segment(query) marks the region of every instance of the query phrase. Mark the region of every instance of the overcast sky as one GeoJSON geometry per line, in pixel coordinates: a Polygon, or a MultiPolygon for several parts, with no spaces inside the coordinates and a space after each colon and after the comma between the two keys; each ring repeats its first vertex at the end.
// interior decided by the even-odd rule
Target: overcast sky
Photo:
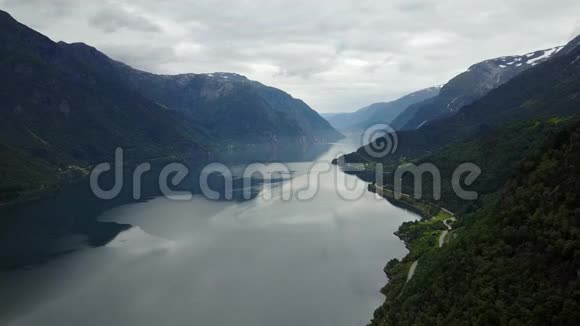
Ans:
{"type": "Polygon", "coordinates": [[[96,47],[113,58],[147,71],[170,74],[193,72],[197,73],[218,71],[237,72],[268,85],[280,88],[301,99],[320,112],[352,111],[373,102],[390,100],[415,90],[444,83],[473,63],[502,55],[519,54],[563,44],[580,32],[580,0],[474,0],[448,1],[444,0],[350,1],[329,0],[289,1],[263,0],[232,1],[144,0],[127,1],[123,0],[0,0],[0,8],[9,12],[18,20],[57,41],[75,42],[81,41],[96,47]]]}

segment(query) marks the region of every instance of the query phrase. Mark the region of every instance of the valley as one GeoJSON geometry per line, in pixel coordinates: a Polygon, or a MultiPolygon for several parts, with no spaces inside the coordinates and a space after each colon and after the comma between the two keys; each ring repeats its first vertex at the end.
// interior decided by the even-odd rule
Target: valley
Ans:
{"type": "Polygon", "coordinates": [[[580,8],[577,2],[514,4],[510,3],[401,1],[360,3],[339,0],[331,3],[148,1],[22,1],[0,0],[0,299],[0,325],[242,325],[331,325],[576,325],[580,319],[580,40],[576,13],[580,8]]]}

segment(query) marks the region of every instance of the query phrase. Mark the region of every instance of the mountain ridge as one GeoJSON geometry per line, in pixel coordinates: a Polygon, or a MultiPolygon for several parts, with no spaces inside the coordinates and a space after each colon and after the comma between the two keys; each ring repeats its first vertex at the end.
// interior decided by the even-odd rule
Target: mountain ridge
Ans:
{"type": "Polygon", "coordinates": [[[483,97],[492,90],[505,83],[529,68],[547,60],[564,48],[560,46],[548,49],[535,51],[521,55],[503,56],[482,61],[472,65],[464,72],[460,73],[444,84],[439,95],[427,101],[412,105],[393,120],[392,127],[397,130],[410,130],[419,128],[440,119],[453,115],[463,107],[472,103],[483,97]]]}
{"type": "Polygon", "coordinates": [[[521,73],[509,81],[492,90],[486,95],[473,103],[462,108],[455,114],[435,121],[419,129],[397,131],[398,147],[395,154],[379,158],[369,157],[366,153],[367,147],[385,140],[380,138],[371,144],[363,146],[355,152],[345,155],[346,162],[350,163],[381,160],[387,162],[398,164],[400,159],[419,158],[450,144],[466,140],[483,135],[510,122],[534,119],[544,119],[556,117],[577,116],[580,112],[580,92],[580,81],[577,77],[580,72],[580,44],[577,44],[562,55],[558,55],[521,73]]]}
{"type": "Polygon", "coordinates": [[[141,161],[162,157],[175,157],[202,158],[208,156],[208,152],[237,150],[245,146],[263,146],[271,150],[287,143],[304,146],[311,143],[332,140],[342,137],[325,120],[303,102],[295,99],[285,92],[267,87],[236,74],[164,76],[149,74],[158,81],[168,80],[177,83],[193,78],[212,81],[230,79],[234,80],[220,83],[237,93],[235,97],[212,97],[210,92],[198,92],[200,99],[210,98],[204,105],[206,116],[200,117],[189,110],[176,110],[167,102],[150,96],[152,88],[145,91],[131,83],[132,78],[148,74],[112,59],[92,46],[81,43],[56,42],[17,21],[6,12],[0,11],[0,137],[0,202],[9,202],[59,187],[63,182],[87,174],[91,166],[106,161],[111,161],[117,147],[124,148],[126,160],[141,161]],[[208,123],[212,108],[217,108],[213,124],[208,123]],[[283,108],[275,107],[276,101],[285,104],[283,108]],[[253,85],[251,91],[247,90],[248,85],[253,85]],[[299,112],[292,116],[294,108],[299,112]]]}
{"type": "Polygon", "coordinates": [[[89,62],[93,58],[97,59],[101,66],[107,67],[103,74],[116,76],[132,90],[168,109],[179,111],[198,123],[216,132],[216,138],[241,145],[246,143],[261,144],[279,144],[284,141],[304,144],[308,143],[333,141],[341,137],[329,124],[304,102],[283,91],[250,79],[240,74],[220,72],[210,73],[156,74],[133,68],[126,64],[113,60],[93,47],[82,43],[69,43],[60,42],[60,46],[80,60],[89,62]]]}
{"type": "Polygon", "coordinates": [[[359,109],[354,112],[332,114],[334,115],[324,117],[338,130],[356,131],[362,130],[372,125],[381,123],[388,124],[400,114],[404,110],[411,105],[420,102],[438,95],[441,87],[439,86],[434,86],[413,92],[391,101],[374,103],[365,107],[359,109]]]}

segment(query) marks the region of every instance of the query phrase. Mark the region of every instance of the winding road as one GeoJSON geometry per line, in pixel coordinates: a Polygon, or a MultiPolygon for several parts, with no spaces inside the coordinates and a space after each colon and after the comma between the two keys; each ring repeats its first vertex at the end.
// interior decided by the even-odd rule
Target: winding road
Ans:
{"type": "MultiPolygon", "coordinates": [[[[450,221],[456,221],[456,218],[452,216],[453,217],[443,220],[443,224],[447,227],[447,230],[442,231],[442,232],[438,240],[438,247],[440,248],[443,246],[444,242],[446,236],[452,228],[452,226],[447,222],[450,221]]],[[[417,260],[412,263],[408,273],[406,282],[409,282],[413,276],[415,272],[419,260],[417,260]]],[[[453,215],[452,213],[447,210],[443,209],[445,211],[453,215]]]]}
{"type": "Polygon", "coordinates": [[[417,260],[413,262],[409,270],[407,277],[407,282],[411,279],[414,274],[415,271],[419,260],[417,260]]]}
{"type": "MultiPolygon", "coordinates": [[[[442,221],[447,228],[447,230],[442,231],[438,239],[438,247],[440,248],[444,245],[445,238],[450,231],[452,230],[452,226],[447,222],[452,221],[456,221],[455,214],[448,210],[444,208],[440,207],[439,209],[452,216],[442,221]]],[[[406,280],[405,284],[410,281],[414,274],[419,260],[415,260],[412,264],[409,269],[406,280]]],[[[374,191],[379,195],[383,197],[387,197],[384,193],[385,188],[383,187],[374,185],[374,191]]],[[[408,194],[403,193],[400,195],[411,198],[408,194]]]]}
{"type": "Polygon", "coordinates": [[[454,216],[443,221],[444,224],[447,228],[447,230],[444,230],[441,234],[438,240],[438,243],[440,249],[443,246],[444,240],[446,236],[452,228],[451,225],[448,224],[448,221],[454,221],[456,220],[454,216]]]}

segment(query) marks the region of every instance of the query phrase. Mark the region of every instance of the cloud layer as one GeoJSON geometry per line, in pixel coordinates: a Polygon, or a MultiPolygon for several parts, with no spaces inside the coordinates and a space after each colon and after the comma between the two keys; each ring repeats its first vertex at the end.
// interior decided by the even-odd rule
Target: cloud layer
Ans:
{"type": "Polygon", "coordinates": [[[71,42],[81,41],[93,45],[113,57],[137,68],[158,73],[174,73],[228,71],[240,73],[269,85],[281,88],[302,99],[321,112],[351,111],[374,102],[389,100],[418,89],[443,83],[475,62],[498,56],[523,53],[562,44],[580,32],[580,2],[576,0],[526,0],[450,1],[446,0],[344,1],[333,0],[307,1],[246,0],[242,1],[126,0],[89,2],[80,0],[0,0],[0,8],[7,11],[20,21],[56,40],[71,42]]]}

